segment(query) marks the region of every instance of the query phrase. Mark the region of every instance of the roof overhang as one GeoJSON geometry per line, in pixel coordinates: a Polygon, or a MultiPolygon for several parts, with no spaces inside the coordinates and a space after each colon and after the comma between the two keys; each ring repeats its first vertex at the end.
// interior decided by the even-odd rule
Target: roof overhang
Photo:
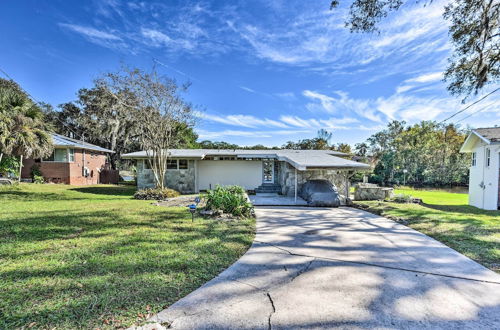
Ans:
{"type": "Polygon", "coordinates": [[[475,131],[473,129],[471,132],[464,142],[459,152],[462,153],[468,153],[473,152],[474,147],[478,141],[482,141],[487,144],[492,144],[490,140],[487,139],[475,131]]]}

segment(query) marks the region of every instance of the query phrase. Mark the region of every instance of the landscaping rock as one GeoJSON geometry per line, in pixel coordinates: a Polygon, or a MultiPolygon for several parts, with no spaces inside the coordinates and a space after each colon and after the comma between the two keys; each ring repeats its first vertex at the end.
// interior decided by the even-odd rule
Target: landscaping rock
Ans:
{"type": "Polygon", "coordinates": [[[380,187],[376,185],[368,183],[358,183],[355,188],[355,192],[354,196],[355,200],[383,200],[392,198],[394,194],[394,189],[392,188],[380,187]]]}

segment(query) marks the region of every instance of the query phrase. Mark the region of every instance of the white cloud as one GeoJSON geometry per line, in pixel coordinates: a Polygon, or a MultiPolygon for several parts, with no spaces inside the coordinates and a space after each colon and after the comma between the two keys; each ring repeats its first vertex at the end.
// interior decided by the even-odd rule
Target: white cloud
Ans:
{"type": "Polygon", "coordinates": [[[264,119],[260,119],[250,115],[239,115],[241,114],[234,115],[220,116],[212,114],[202,113],[195,114],[200,118],[210,121],[233,126],[245,127],[250,128],[263,127],[267,127],[288,128],[289,126],[282,122],[277,121],[265,118],[264,119]]]}
{"type": "Polygon", "coordinates": [[[315,130],[320,128],[331,129],[348,129],[345,125],[360,122],[356,118],[344,117],[338,118],[334,117],[324,118],[302,118],[298,116],[284,115],[280,116],[278,121],[266,118],[258,118],[254,116],[238,114],[221,116],[212,114],[198,112],[194,115],[204,120],[232,126],[250,128],[266,127],[267,128],[281,128],[285,129],[292,128],[298,128],[315,130]]]}
{"type": "Polygon", "coordinates": [[[259,131],[251,130],[253,131],[233,130],[225,130],[215,131],[201,130],[197,130],[200,139],[217,139],[229,137],[234,137],[257,138],[271,138],[277,135],[284,136],[282,135],[288,136],[286,135],[292,136],[296,134],[307,133],[310,131],[304,130],[283,130],[263,131],[259,131]]]}
{"type": "Polygon", "coordinates": [[[405,82],[410,83],[414,82],[417,83],[426,83],[439,81],[443,79],[443,73],[441,72],[432,72],[434,73],[429,73],[421,75],[417,77],[406,80],[405,82]]]}
{"type": "Polygon", "coordinates": [[[165,45],[166,45],[172,42],[172,39],[168,36],[162,32],[153,29],[141,28],[141,35],[151,40],[156,46],[165,45]]]}
{"type": "Polygon", "coordinates": [[[173,39],[164,33],[158,30],[146,28],[142,27],[141,30],[141,35],[146,38],[146,41],[150,46],[157,47],[165,46],[177,49],[181,49],[188,50],[192,49],[196,46],[189,40],[183,39],[173,39]]]}
{"type": "Polygon", "coordinates": [[[251,93],[256,93],[256,91],[248,87],[244,86],[239,86],[240,89],[241,87],[241,89],[251,93]]]}
{"type": "MultiPolygon", "coordinates": [[[[404,95],[404,85],[394,94],[387,97],[380,97],[376,99],[362,99],[352,98],[345,92],[337,91],[331,96],[308,90],[303,91],[304,96],[313,100],[319,101],[319,103],[312,103],[308,104],[307,108],[317,113],[321,112],[333,114],[357,115],[364,119],[368,119],[369,121],[383,124],[390,120],[404,120],[408,122],[414,122],[422,120],[435,120],[441,115],[455,111],[460,107],[460,102],[453,98],[447,97],[404,95]]],[[[425,81],[431,81],[432,75],[422,75],[420,80],[425,81]]],[[[295,121],[295,127],[301,124],[305,127],[310,127],[314,125],[295,121]]]]}
{"type": "Polygon", "coordinates": [[[340,91],[335,92],[337,97],[333,97],[309,90],[306,90],[302,92],[304,96],[311,99],[320,101],[320,104],[315,103],[311,103],[305,106],[311,111],[322,111],[333,114],[337,114],[349,112],[352,112],[371,121],[378,122],[382,122],[382,118],[376,113],[368,100],[350,98],[347,93],[340,91]]]}
{"type": "Polygon", "coordinates": [[[275,93],[274,95],[288,102],[295,101],[297,99],[294,93],[292,92],[285,92],[281,93],[275,93]]]}
{"type": "MultiPolygon", "coordinates": [[[[443,72],[433,72],[431,73],[422,74],[414,78],[406,79],[403,83],[396,87],[396,93],[400,94],[408,91],[414,89],[423,85],[441,82],[443,78],[443,72]]],[[[419,88],[420,92],[423,88],[419,88]]]]}
{"type": "Polygon", "coordinates": [[[83,26],[74,24],[60,23],[59,22],[59,26],[60,26],[78,33],[92,39],[99,39],[116,41],[123,40],[118,36],[109,32],[102,31],[91,27],[83,26]]]}

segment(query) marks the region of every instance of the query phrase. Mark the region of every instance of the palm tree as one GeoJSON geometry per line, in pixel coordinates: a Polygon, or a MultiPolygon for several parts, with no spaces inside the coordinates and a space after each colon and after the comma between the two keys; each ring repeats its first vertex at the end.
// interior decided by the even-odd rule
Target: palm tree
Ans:
{"type": "MultiPolygon", "coordinates": [[[[44,121],[44,115],[41,109],[29,99],[27,95],[18,88],[12,88],[13,85],[0,84],[0,157],[4,154],[20,157],[20,173],[22,167],[23,157],[40,158],[50,154],[53,149],[51,136],[49,132],[50,128],[48,124],[44,121]]],[[[19,180],[22,174],[19,173],[19,180]]]]}
{"type": "Polygon", "coordinates": [[[319,129],[317,133],[317,138],[325,141],[328,146],[329,146],[331,141],[332,135],[332,133],[324,129],[319,129]]]}

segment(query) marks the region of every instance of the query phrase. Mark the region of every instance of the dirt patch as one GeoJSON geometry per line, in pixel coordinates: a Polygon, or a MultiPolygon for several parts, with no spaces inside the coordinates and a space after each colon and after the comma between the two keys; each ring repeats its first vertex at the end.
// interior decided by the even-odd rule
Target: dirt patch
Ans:
{"type": "MultiPolygon", "coordinates": [[[[171,198],[165,199],[167,200],[157,202],[156,205],[160,206],[169,207],[186,207],[191,204],[195,204],[195,198],[199,196],[197,195],[184,195],[186,196],[182,196],[171,198]]],[[[197,207],[200,208],[204,206],[206,202],[202,199],[200,203],[199,203],[197,207]]]]}

